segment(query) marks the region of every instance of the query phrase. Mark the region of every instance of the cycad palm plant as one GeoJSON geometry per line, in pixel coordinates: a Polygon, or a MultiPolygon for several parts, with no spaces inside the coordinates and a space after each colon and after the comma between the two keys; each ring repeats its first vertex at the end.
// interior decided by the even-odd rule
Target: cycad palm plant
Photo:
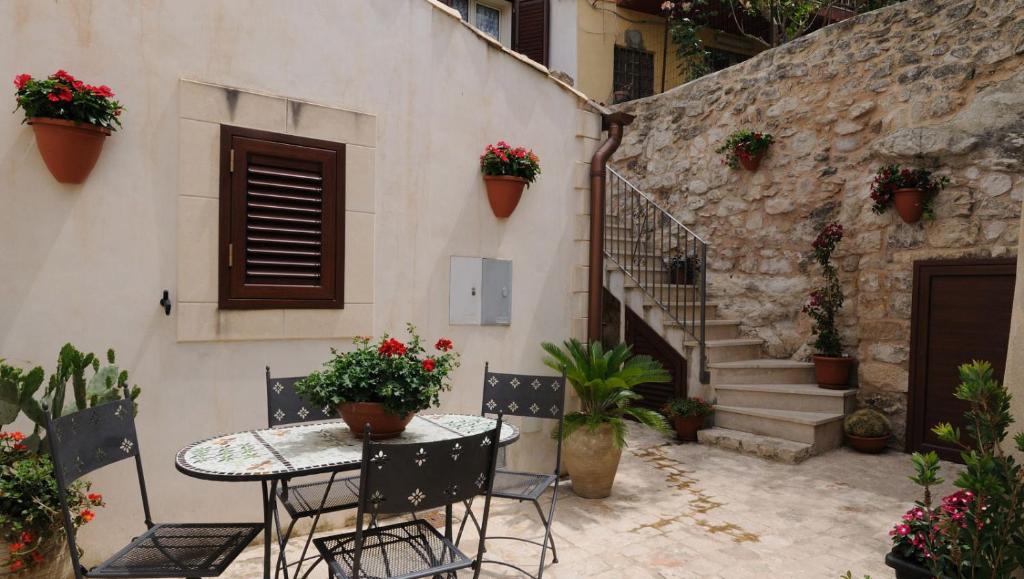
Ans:
{"type": "Polygon", "coordinates": [[[629,345],[620,344],[606,351],[600,342],[595,341],[588,344],[572,339],[564,343],[564,348],[546,342],[541,345],[548,355],[543,362],[556,371],[564,373],[580,399],[582,409],[565,415],[565,425],[561,434],[564,439],[583,426],[593,432],[606,423],[611,426],[616,448],[622,448],[626,443],[627,426],[624,417],[631,417],[643,424],[663,432],[669,430],[665,419],[657,412],[633,405],[643,397],[631,389],[637,385],[647,383],[665,383],[671,380],[669,373],[656,361],[646,355],[633,355],[629,345]]]}

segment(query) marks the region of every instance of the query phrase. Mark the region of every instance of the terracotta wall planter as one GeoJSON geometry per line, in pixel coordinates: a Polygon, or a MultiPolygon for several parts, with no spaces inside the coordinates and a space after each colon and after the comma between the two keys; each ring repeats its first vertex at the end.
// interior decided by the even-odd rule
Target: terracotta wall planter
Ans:
{"type": "MultiPolygon", "coordinates": [[[[15,573],[10,572],[9,544],[0,540],[0,579],[72,579],[74,575],[71,564],[69,551],[64,541],[54,539],[44,546],[43,553],[45,560],[43,565],[15,573]]],[[[62,532],[57,532],[56,537],[62,537],[62,532]]]]}
{"type": "Polygon", "coordinates": [[[847,441],[850,447],[859,452],[870,454],[876,454],[880,453],[886,449],[890,436],[876,437],[866,437],[858,436],[847,433],[846,435],[847,441]]]}
{"type": "Polygon", "coordinates": [[[819,387],[827,389],[846,389],[848,385],[852,366],[855,360],[851,357],[834,357],[820,356],[814,355],[813,359],[815,367],[815,374],[819,387]]]}
{"type": "Polygon", "coordinates": [[[925,195],[922,190],[915,188],[902,188],[893,190],[893,204],[898,214],[904,222],[910,224],[918,222],[923,216],[925,201],[925,195]]]}
{"type": "Polygon", "coordinates": [[[102,127],[58,119],[36,117],[29,120],[36,137],[37,146],[44,161],[53,176],[61,183],[80,184],[86,179],[95,165],[102,150],[106,137],[110,135],[110,130],[102,127]]]}
{"type": "Polygon", "coordinates": [[[371,439],[378,440],[391,438],[399,436],[404,430],[415,414],[411,413],[401,416],[388,412],[381,403],[345,403],[338,406],[339,414],[355,436],[361,438],[364,432],[366,424],[369,423],[371,431],[371,439]]]}
{"type": "Polygon", "coordinates": [[[510,216],[517,206],[527,182],[524,178],[504,175],[500,176],[484,175],[484,180],[490,205],[495,216],[499,218],[506,218],[510,216]]]}
{"type": "Polygon", "coordinates": [[[757,171],[765,155],[764,151],[754,154],[749,154],[737,148],[735,152],[742,167],[748,171],[755,172],[757,171]]]}
{"type": "Polygon", "coordinates": [[[698,440],[697,432],[704,427],[705,417],[701,416],[677,416],[673,418],[673,424],[678,440],[683,441],[693,442],[698,440]]]}
{"type": "Polygon", "coordinates": [[[611,426],[606,423],[592,431],[584,427],[577,430],[564,441],[563,450],[564,462],[570,477],[574,493],[583,498],[594,499],[606,498],[610,495],[622,451],[615,446],[611,426]]]}

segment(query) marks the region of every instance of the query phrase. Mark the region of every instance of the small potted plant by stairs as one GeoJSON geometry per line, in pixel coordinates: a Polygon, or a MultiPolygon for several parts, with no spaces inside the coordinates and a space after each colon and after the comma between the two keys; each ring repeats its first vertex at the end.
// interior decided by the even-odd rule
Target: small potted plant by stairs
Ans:
{"type": "Polygon", "coordinates": [[[368,422],[371,428],[371,437],[376,440],[400,436],[416,412],[439,405],[439,393],[450,389],[448,376],[459,364],[459,357],[449,339],[441,338],[434,345],[434,352],[427,353],[413,325],[407,324],[410,339],[404,343],[386,334],[376,343],[371,343],[370,338],[362,337],[354,339],[355,350],[341,353],[332,348],[332,358],[325,363],[322,371],[312,373],[295,384],[296,392],[317,404],[337,407],[342,418],[356,437],[361,437],[368,422]]]}
{"type": "Polygon", "coordinates": [[[696,283],[698,264],[698,258],[693,255],[674,255],[664,259],[665,264],[670,284],[676,284],[687,285],[696,283]]]}
{"type": "Polygon", "coordinates": [[[27,74],[20,74],[15,77],[17,107],[25,111],[24,122],[31,125],[35,134],[37,146],[48,169],[59,182],[77,184],[84,182],[96,163],[102,150],[106,137],[120,126],[119,118],[124,108],[113,98],[114,94],[109,87],[87,85],[61,69],[44,79],[36,79],[27,74]]]}
{"type": "Polygon", "coordinates": [[[816,354],[813,359],[817,381],[820,387],[828,389],[843,389],[847,387],[854,359],[843,354],[842,345],[836,322],[837,315],[843,305],[844,298],[836,267],[832,260],[832,255],[843,236],[843,228],[838,222],[826,224],[813,243],[813,257],[821,268],[824,282],[823,286],[811,292],[802,310],[813,319],[813,332],[816,337],[815,342],[816,354]]]}
{"type": "Polygon", "coordinates": [[[756,172],[769,149],[774,142],[774,137],[768,133],[745,130],[740,130],[731,134],[715,152],[726,155],[723,163],[734,169],[740,167],[752,172],[756,172]]]}
{"type": "Polygon", "coordinates": [[[488,145],[480,158],[480,162],[489,202],[495,217],[506,218],[510,216],[518,204],[524,188],[533,183],[541,172],[537,155],[531,150],[520,147],[513,148],[504,141],[500,141],[495,145],[488,145]]]}
{"type": "Polygon", "coordinates": [[[596,341],[585,344],[575,339],[564,342],[564,348],[551,343],[541,344],[547,355],[545,364],[566,376],[579,398],[580,410],[566,415],[563,430],[556,434],[564,437],[563,455],[574,493],[584,498],[595,499],[608,497],[611,492],[622,450],[626,443],[627,431],[626,417],[630,417],[647,426],[665,432],[669,430],[664,418],[658,412],[633,405],[641,396],[632,390],[634,386],[646,383],[665,383],[671,380],[670,375],[660,364],[647,356],[633,356],[628,345],[620,344],[607,351],[596,341]]]}
{"type": "Polygon", "coordinates": [[[707,419],[714,411],[714,405],[699,397],[697,398],[674,398],[664,407],[663,412],[671,420],[675,430],[677,439],[681,441],[692,442],[697,441],[697,432],[703,428],[707,419]]]}
{"type": "Polygon", "coordinates": [[[882,452],[886,447],[891,435],[891,425],[887,418],[876,410],[869,408],[863,408],[847,416],[844,420],[844,429],[848,443],[854,449],[862,453],[875,454],[882,452]]]}
{"type": "Polygon", "coordinates": [[[912,169],[893,164],[879,168],[872,185],[871,198],[873,202],[872,211],[877,214],[883,214],[890,206],[894,206],[901,219],[908,224],[916,223],[923,217],[930,220],[934,218],[934,201],[936,196],[949,182],[948,177],[935,177],[931,171],[921,168],[912,169]]]}

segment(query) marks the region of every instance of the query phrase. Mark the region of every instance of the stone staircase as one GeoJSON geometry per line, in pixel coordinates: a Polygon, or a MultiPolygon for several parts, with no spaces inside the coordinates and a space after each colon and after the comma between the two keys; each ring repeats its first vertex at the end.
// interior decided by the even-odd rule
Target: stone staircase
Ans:
{"type": "Polygon", "coordinates": [[[844,416],[855,408],[855,389],[837,391],[818,388],[812,363],[764,357],[763,339],[743,335],[743,321],[719,316],[720,303],[715,301],[709,284],[705,315],[705,349],[711,384],[700,383],[700,346],[667,311],[680,311],[699,300],[699,287],[669,284],[667,272],[646,265],[638,282],[619,265],[645,260],[662,264],[660,252],[646,241],[622,243],[625,233],[632,230],[611,216],[605,216],[611,223],[606,228],[605,287],[626,307],[642,318],[688,361],[688,394],[717,400],[713,427],[700,431],[699,442],[787,463],[796,463],[839,446],[843,439],[842,424],[844,416]]]}

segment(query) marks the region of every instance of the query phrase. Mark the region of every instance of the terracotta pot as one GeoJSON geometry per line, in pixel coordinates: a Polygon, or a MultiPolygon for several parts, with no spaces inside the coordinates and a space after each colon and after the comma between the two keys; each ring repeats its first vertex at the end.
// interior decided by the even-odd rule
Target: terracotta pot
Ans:
{"type": "Polygon", "coordinates": [[[915,188],[900,188],[893,191],[893,203],[896,210],[899,215],[904,222],[910,224],[918,222],[924,213],[925,195],[922,190],[915,188]]]}
{"type": "Polygon", "coordinates": [[[35,134],[37,146],[44,161],[53,176],[61,183],[78,184],[84,182],[96,163],[103,147],[106,137],[110,135],[110,130],[102,127],[58,119],[36,117],[29,120],[35,134]]]}
{"type": "Polygon", "coordinates": [[[851,357],[831,357],[814,355],[813,359],[816,377],[819,387],[827,389],[839,390],[846,389],[848,386],[851,369],[855,359],[851,357]]]}
{"type": "Polygon", "coordinates": [[[404,416],[400,416],[387,411],[381,403],[360,402],[362,403],[343,403],[338,406],[338,410],[344,422],[348,425],[354,436],[362,438],[366,424],[369,423],[371,431],[371,439],[378,440],[396,437],[402,433],[415,414],[410,412],[404,416]]]}
{"type": "Polygon", "coordinates": [[[569,474],[574,493],[583,498],[598,499],[610,496],[622,451],[615,446],[611,425],[604,424],[591,432],[585,426],[573,432],[564,442],[563,449],[565,466],[569,474]]]}
{"type": "Polygon", "coordinates": [[[735,152],[739,160],[740,165],[745,169],[752,172],[756,172],[758,169],[761,162],[765,155],[764,151],[754,154],[749,154],[742,151],[741,149],[737,148],[735,152]]]}
{"type": "Polygon", "coordinates": [[[677,436],[677,439],[681,441],[688,441],[692,442],[698,440],[697,432],[704,427],[705,417],[701,416],[677,416],[672,419],[677,436]]]}
{"type": "Polygon", "coordinates": [[[880,437],[866,437],[858,436],[847,433],[846,435],[847,441],[850,447],[860,452],[870,454],[878,454],[885,450],[890,437],[889,435],[880,437]]]}
{"type": "Polygon", "coordinates": [[[885,557],[885,561],[886,565],[895,570],[896,579],[932,579],[933,575],[929,572],[927,568],[914,561],[907,560],[892,552],[888,552],[885,557]]]}
{"type": "MultiPolygon", "coordinates": [[[[41,551],[46,560],[41,566],[37,566],[15,573],[10,572],[10,555],[9,544],[0,539],[0,578],[5,579],[72,579],[74,575],[70,559],[70,553],[63,539],[52,539],[47,543],[45,543],[41,551]]],[[[58,531],[54,536],[63,537],[62,533],[58,531]]]]}
{"type": "Polygon", "coordinates": [[[484,179],[488,197],[494,215],[499,218],[506,218],[510,216],[517,206],[527,182],[524,178],[513,176],[497,176],[485,175],[484,179]]]}

